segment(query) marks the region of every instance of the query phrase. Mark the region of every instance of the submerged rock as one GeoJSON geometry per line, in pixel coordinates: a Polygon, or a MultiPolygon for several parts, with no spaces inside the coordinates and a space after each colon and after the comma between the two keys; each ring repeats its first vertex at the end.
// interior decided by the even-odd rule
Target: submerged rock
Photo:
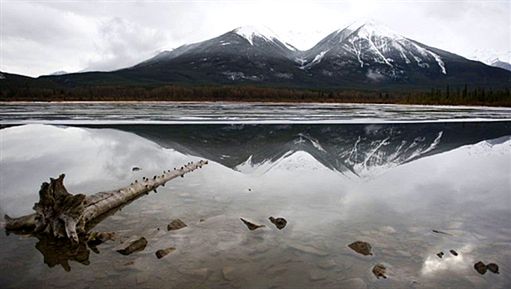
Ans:
{"type": "Polygon", "coordinates": [[[499,274],[499,267],[498,265],[494,263],[491,263],[486,266],[486,268],[491,272],[497,274],[499,274]]]}
{"type": "Polygon", "coordinates": [[[482,275],[484,275],[486,273],[487,269],[487,266],[482,262],[480,261],[474,264],[474,269],[479,273],[482,275]]]}
{"type": "Polygon", "coordinates": [[[252,231],[262,227],[265,227],[265,225],[258,225],[248,221],[242,218],[239,219],[246,225],[248,229],[252,231]]]}
{"type": "Polygon", "coordinates": [[[180,219],[176,219],[170,222],[167,226],[167,230],[169,231],[174,230],[178,230],[188,226],[180,219]]]}
{"type": "Polygon", "coordinates": [[[321,256],[328,256],[329,254],[327,252],[317,248],[309,245],[297,244],[293,243],[289,243],[288,246],[291,248],[300,252],[314,255],[321,256]]]}
{"type": "Polygon", "coordinates": [[[158,259],[160,259],[172,252],[176,250],[177,249],[173,247],[169,247],[169,248],[157,250],[155,254],[156,255],[158,259]]]}
{"type": "Polygon", "coordinates": [[[272,217],[269,217],[270,222],[271,222],[280,230],[282,230],[287,224],[287,220],[281,217],[275,218],[271,216],[272,217]]]}
{"type": "Polygon", "coordinates": [[[381,264],[378,264],[374,266],[372,270],[373,274],[377,277],[378,280],[381,277],[385,279],[387,278],[385,274],[386,272],[386,268],[385,266],[381,264]]]}
{"type": "Polygon", "coordinates": [[[317,266],[322,269],[330,269],[336,266],[337,265],[335,261],[331,259],[326,259],[328,260],[323,260],[317,263],[317,266]]]}
{"type": "Polygon", "coordinates": [[[360,278],[351,278],[353,279],[349,279],[340,283],[340,287],[339,288],[359,289],[366,289],[367,287],[366,283],[360,278]]]}
{"type": "Polygon", "coordinates": [[[232,281],[234,279],[234,275],[233,274],[235,270],[235,268],[230,266],[225,266],[222,270],[222,274],[224,279],[230,281],[232,281]]]}
{"type": "Polygon", "coordinates": [[[457,256],[458,256],[458,254],[455,250],[451,249],[450,252],[452,255],[457,256]]]}
{"type": "Polygon", "coordinates": [[[92,232],[88,235],[87,240],[88,245],[96,246],[104,242],[111,240],[115,240],[115,232],[92,232]]]}
{"type": "Polygon", "coordinates": [[[348,247],[358,253],[366,256],[369,255],[373,255],[371,251],[372,248],[370,244],[366,242],[361,241],[357,241],[348,245],[348,247]]]}
{"type": "Polygon", "coordinates": [[[328,275],[327,274],[326,272],[318,270],[311,270],[309,274],[309,279],[312,281],[317,281],[326,279],[328,275]]]}
{"type": "Polygon", "coordinates": [[[147,244],[147,240],[143,237],[141,237],[141,238],[131,242],[125,247],[121,249],[120,249],[116,251],[124,255],[129,255],[135,252],[144,250],[147,244]]]}

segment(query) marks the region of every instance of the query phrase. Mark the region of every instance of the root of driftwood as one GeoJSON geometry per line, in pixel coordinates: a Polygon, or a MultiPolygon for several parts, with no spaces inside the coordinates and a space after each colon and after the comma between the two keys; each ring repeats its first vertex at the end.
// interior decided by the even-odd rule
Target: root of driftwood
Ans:
{"type": "Polygon", "coordinates": [[[39,192],[40,199],[33,207],[35,213],[17,218],[12,218],[5,214],[5,229],[9,231],[26,231],[39,234],[46,234],[59,238],[66,238],[78,244],[79,235],[85,235],[92,224],[102,216],[122,206],[139,197],[152,191],[156,192],[156,188],[177,177],[181,177],[209,163],[202,160],[196,163],[192,162],[178,169],[164,171],[161,175],[145,178],[141,181],[136,181],[129,186],[112,191],[98,193],[88,196],[81,194],[69,194],[63,183],[65,175],[61,174],[57,179],[50,178],[50,183],[43,183],[39,192]]]}

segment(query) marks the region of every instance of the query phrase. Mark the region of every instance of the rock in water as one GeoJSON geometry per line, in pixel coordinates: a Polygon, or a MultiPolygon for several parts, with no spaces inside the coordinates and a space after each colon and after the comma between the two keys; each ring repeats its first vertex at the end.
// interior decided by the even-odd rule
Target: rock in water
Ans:
{"type": "Polygon", "coordinates": [[[156,255],[158,259],[160,259],[172,252],[176,250],[176,248],[172,247],[170,247],[165,249],[161,249],[157,251],[156,251],[155,255],[156,255]]]}
{"type": "Polygon", "coordinates": [[[147,244],[147,240],[143,237],[141,237],[141,238],[134,241],[129,243],[129,245],[122,249],[116,251],[124,255],[129,255],[135,252],[144,250],[147,244]]]}
{"type": "Polygon", "coordinates": [[[482,262],[480,261],[474,264],[474,269],[479,273],[482,275],[484,275],[486,273],[487,269],[487,266],[482,262]]]}
{"type": "Polygon", "coordinates": [[[386,272],[386,268],[385,266],[381,264],[378,264],[374,266],[372,270],[373,274],[377,277],[378,280],[381,277],[386,279],[387,278],[385,274],[386,272]]]}
{"type": "Polygon", "coordinates": [[[269,220],[280,230],[281,230],[287,225],[287,221],[284,218],[280,217],[276,218],[272,217],[269,217],[269,220]]]}
{"type": "Polygon", "coordinates": [[[183,222],[183,221],[179,219],[175,219],[170,223],[168,224],[167,229],[169,231],[174,230],[178,230],[188,226],[183,222]]]}
{"type": "Polygon", "coordinates": [[[88,245],[96,246],[104,242],[111,240],[115,240],[115,233],[113,232],[92,232],[88,235],[87,240],[88,245]]]}
{"type": "Polygon", "coordinates": [[[329,255],[328,252],[322,250],[318,248],[314,247],[310,245],[306,245],[293,243],[288,244],[288,246],[293,249],[303,253],[311,254],[319,256],[327,256],[329,255]]]}
{"type": "Polygon", "coordinates": [[[356,241],[356,242],[349,244],[348,247],[358,253],[366,256],[369,255],[373,255],[371,252],[372,247],[371,246],[369,243],[361,241],[356,241]]]}
{"type": "Polygon", "coordinates": [[[451,249],[450,252],[452,255],[457,256],[458,256],[458,253],[456,251],[451,249]]]}
{"type": "Polygon", "coordinates": [[[491,263],[487,265],[486,268],[493,273],[498,274],[499,274],[499,267],[498,265],[494,263],[491,263]]]}
{"type": "Polygon", "coordinates": [[[262,227],[266,227],[263,225],[258,225],[250,222],[242,218],[239,219],[246,225],[248,229],[252,231],[262,227]]]}
{"type": "Polygon", "coordinates": [[[223,278],[226,280],[231,281],[235,278],[234,277],[235,268],[230,266],[227,266],[223,268],[222,271],[223,278]]]}
{"type": "Polygon", "coordinates": [[[443,252],[440,252],[436,254],[439,258],[442,258],[444,254],[443,252]]]}
{"type": "Polygon", "coordinates": [[[140,171],[141,169],[140,168],[135,166],[135,167],[132,168],[132,171],[136,172],[134,171],[140,171]]]}
{"type": "Polygon", "coordinates": [[[340,287],[339,288],[359,289],[367,289],[367,286],[364,281],[360,278],[351,278],[353,279],[349,279],[340,283],[340,287]]]}

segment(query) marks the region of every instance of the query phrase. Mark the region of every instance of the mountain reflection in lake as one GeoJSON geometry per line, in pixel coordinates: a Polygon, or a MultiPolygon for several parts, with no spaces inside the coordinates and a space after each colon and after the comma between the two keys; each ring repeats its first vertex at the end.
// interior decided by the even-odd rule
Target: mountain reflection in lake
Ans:
{"type": "Polygon", "coordinates": [[[168,183],[166,187],[136,201],[104,220],[94,230],[118,232],[120,239],[99,245],[93,252],[83,246],[76,252],[58,250],[61,246],[43,239],[1,234],[0,288],[125,288],[131,286],[141,288],[509,288],[511,281],[511,122],[495,122],[380,124],[309,124],[249,125],[245,124],[161,125],[111,125],[76,127],[35,124],[3,128],[0,132],[1,153],[0,180],[0,212],[15,216],[30,213],[41,183],[64,172],[68,191],[75,193],[91,193],[113,189],[198,159],[208,159],[211,163],[202,169],[168,183]],[[120,241],[133,236],[143,236],[149,241],[145,250],[125,257],[114,250],[120,241]],[[499,263],[501,273],[480,275],[472,266],[478,261],[499,263]],[[357,240],[369,242],[373,249],[373,256],[361,256],[346,246],[357,240]],[[189,226],[181,230],[167,232],[166,225],[178,217],[189,226]],[[387,279],[376,279],[371,270],[376,263],[387,267],[387,279]],[[288,224],[280,231],[267,219],[271,216],[287,218],[288,224]],[[250,232],[239,217],[267,226],[250,232]],[[156,258],[155,251],[174,246],[176,250],[160,260],[156,258]],[[442,259],[436,256],[440,251],[447,253],[442,259]],[[459,256],[452,255],[448,250],[455,250],[459,256]],[[434,229],[448,234],[433,233],[434,229]]]}

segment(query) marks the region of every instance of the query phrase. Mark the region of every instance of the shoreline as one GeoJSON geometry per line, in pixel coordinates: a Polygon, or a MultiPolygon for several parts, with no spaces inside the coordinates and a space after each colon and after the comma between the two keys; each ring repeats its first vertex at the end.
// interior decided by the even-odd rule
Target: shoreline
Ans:
{"type": "Polygon", "coordinates": [[[481,108],[488,109],[509,109],[511,113],[511,106],[488,105],[470,104],[431,104],[395,103],[381,103],[359,102],[345,102],[297,101],[232,101],[228,100],[224,101],[188,101],[170,100],[166,101],[158,100],[136,100],[116,101],[108,100],[102,101],[74,100],[62,101],[58,100],[40,101],[42,100],[30,101],[26,101],[0,101],[0,105],[13,105],[36,104],[179,104],[202,105],[210,105],[214,104],[227,105],[269,105],[267,106],[276,105],[286,106],[301,105],[313,105],[336,106],[354,106],[358,105],[365,106],[399,106],[422,107],[454,108],[471,109],[481,108]]]}

